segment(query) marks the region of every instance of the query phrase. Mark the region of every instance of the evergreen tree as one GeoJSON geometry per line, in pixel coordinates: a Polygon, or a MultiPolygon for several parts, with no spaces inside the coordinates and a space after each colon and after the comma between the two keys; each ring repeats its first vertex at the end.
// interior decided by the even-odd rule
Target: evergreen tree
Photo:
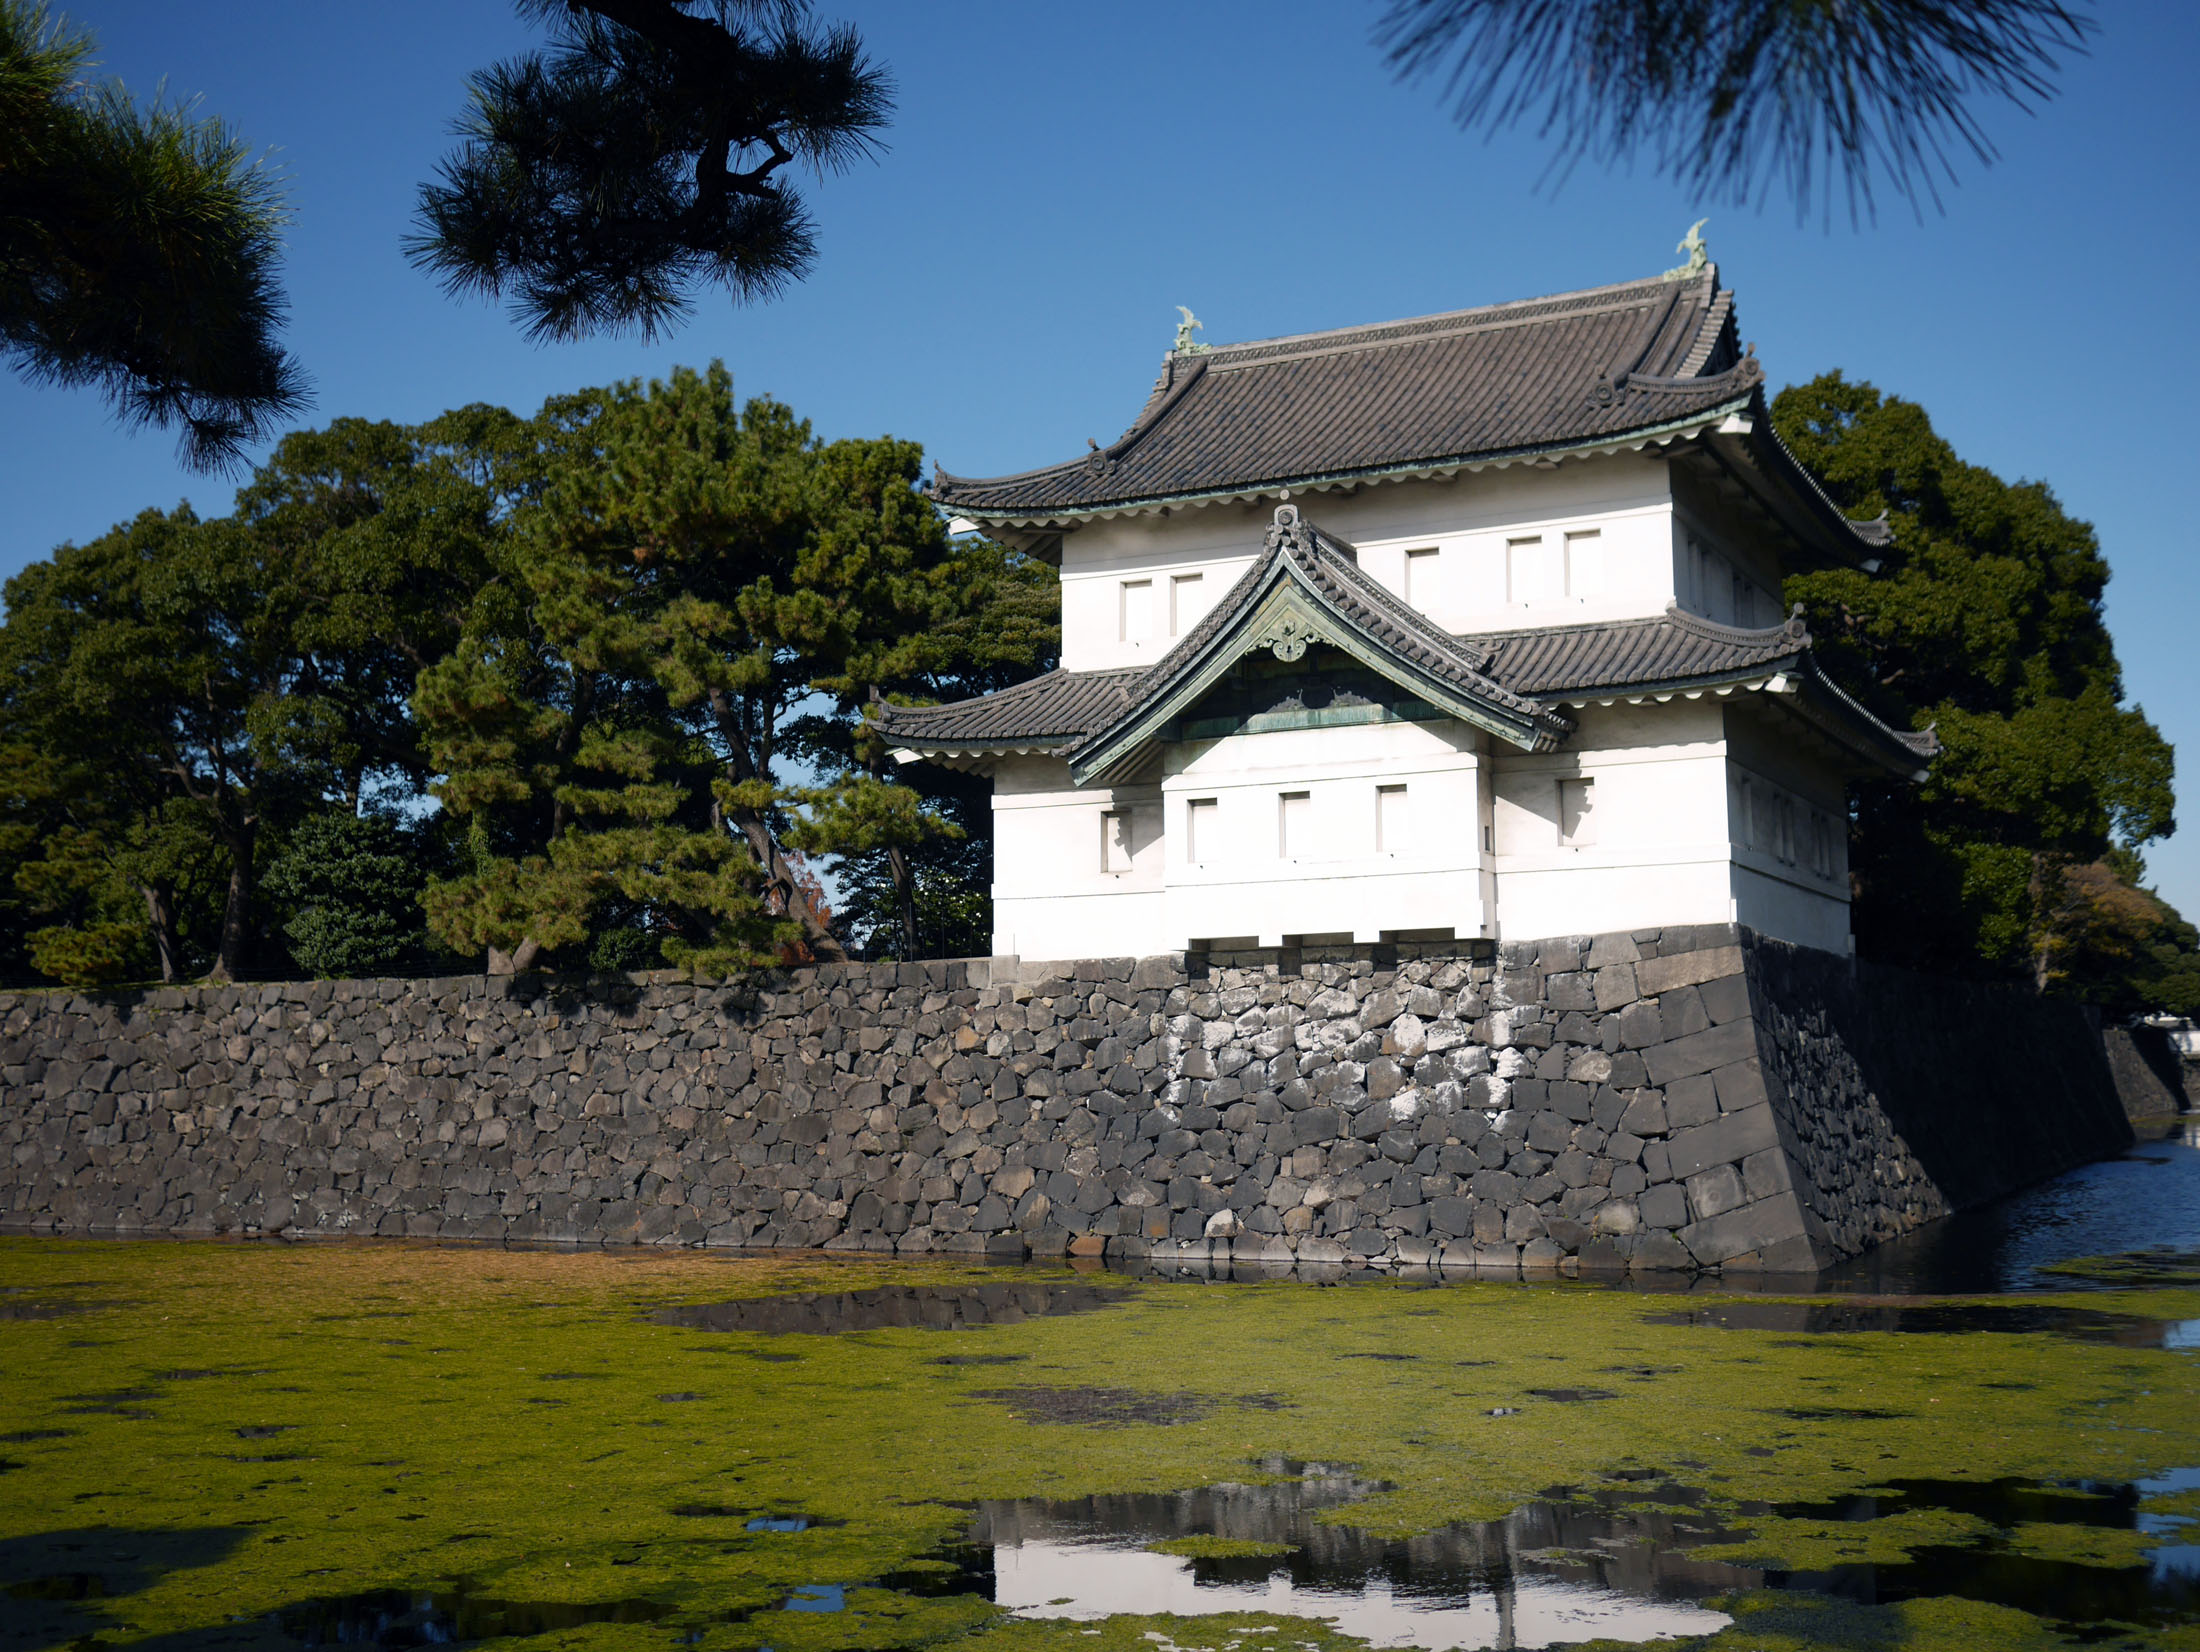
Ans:
{"type": "Polygon", "coordinates": [[[421,194],[420,230],[407,244],[414,262],[440,276],[451,292],[509,298],[513,312],[536,337],[566,339],[627,327],[653,338],[688,312],[692,287],[715,282],[741,300],[769,296],[808,271],[816,250],[812,221],[785,169],[799,164],[822,174],[870,153],[891,111],[890,82],[865,56],[855,30],[812,26],[803,0],[520,0],[519,13],[550,28],[552,48],[475,74],[460,147],[421,194]]]}
{"type": "Polygon", "coordinates": [[[0,354],[31,380],[101,388],[127,423],[179,428],[184,462],[199,468],[221,468],[306,404],[304,375],[275,340],[284,309],[276,278],[282,202],[274,179],[224,124],[172,106],[139,107],[117,83],[90,87],[82,79],[93,49],[90,36],[67,28],[30,0],[0,0],[0,354]]]}
{"type": "Polygon", "coordinates": [[[1990,98],[2025,109],[2048,98],[2060,57],[2081,51],[2094,25],[2083,0],[1879,0],[1849,4],[1817,0],[1391,0],[1376,32],[1402,79],[1441,76],[1461,126],[1496,129],[1527,119],[1560,142],[1560,168],[1584,158],[1610,163],[1648,152],[1659,169],[1704,196],[1746,202],[1784,184],[1803,212],[1815,189],[1829,200],[1838,181],[1853,213],[1870,205],[1876,175],[1913,205],[1954,175],[1953,155],[1966,150],[1983,165],[1995,154],[1972,103],[1990,98]]]}
{"type": "Polygon", "coordinates": [[[433,827],[409,829],[388,817],[331,810],[309,816],[291,831],[261,879],[264,896],[276,912],[290,958],[303,973],[323,980],[407,974],[424,966],[431,952],[421,903],[425,887],[442,855],[433,827]]]}
{"type": "Polygon", "coordinates": [[[1887,512],[1895,537],[1878,574],[1835,568],[1788,581],[1832,670],[1898,727],[1935,726],[1945,748],[1924,787],[1870,782],[1857,788],[1852,849],[1859,947],[1931,970],[2022,972],[2044,990],[2065,982],[2106,998],[2129,997],[2118,979],[2073,981],[2059,958],[2084,955],[2071,929],[2092,927],[2103,882],[2135,871],[2142,846],[2172,832],[2172,750],[2139,707],[2124,705],[2121,674],[2102,611],[2108,570],[2092,527],[2067,515],[2046,484],[2006,481],[1958,458],[1919,407],[1833,373],[1782,392],[1772,407],[1782,437],[1851,517],[1887,512]]]}

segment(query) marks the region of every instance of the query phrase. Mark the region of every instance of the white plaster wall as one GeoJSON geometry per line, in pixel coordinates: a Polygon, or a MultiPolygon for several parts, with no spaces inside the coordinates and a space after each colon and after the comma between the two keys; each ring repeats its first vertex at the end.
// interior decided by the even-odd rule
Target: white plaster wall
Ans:
{"type": "MultiPolygon", "coordinates": [[[[1631,454],[1564,463],[1549,471],[1521,465],[1438,481],[1377,485],[1354,494],[1312,493],[1297,501],[1311,522],[1358,547],[1362,566],[1400,595],[1406,595],[1409,552],[1434,551],[1433,559],[1415,562],[1414,601],[1440,625],[1455,631],[1497,630],[1656,615],[1676,596],[1676,557],[1668,468],[1661,458],[1631,454]],[[1568,591],[1564,560],[1568,533],[1595,535],[1598,568],[1591,587],[1568,591]],[[1534,588],[1514,590],[1512,540],[1540,540],[1540,555],[1520,558],[1534,588]]],[[[1216,602],[1257,556],[1273,516],[1273,501],[1255,505],[1217,505],[1093,523],[1064,537],[1062,575],[1065,669],[1084,670],[1148,663],[1166,654],[1193,620],[1171,614],[1171,581],[1197,573],[1203,602],[1216,602]],[[1124,583],[1146,582],[1152,607],[1143,639],[1124,635],[1124,583]]]]}
{"type": "Polygon", "coordinates": [[[1166,945],[1173,949],[1198,940],[1249,937],[1266,946],[1290,936],[1339,933],[1370,942],[1399,931],[1449,930],[1462,939],[1486,933],[1477,824],[1480,761],[1475,733],[1463,725],[1406,723],[1246,734],[1174,748],[1162,789],[1167,825],[1165,879],[1166,945]],[[1378,845],[1379,787],[1403,786],[1405,842],[1378,845]],[[1303,792],[1303,836],[1285,841],[1282,797],[1303,792]],[[1198,803],[1210,804],[1196,846],[1188,842],[1187,812],[1198,803]]]}
{"type": "Polygon", "coordinates": [[[1740,921],[1768,935],[1837,952],[1850,949],[1842,774],[1768,704],[1743,695],[1576,709],[1580,729],[1562,753],[1529,755],[1501,745],[1485,757],[1482,738],[1461,724],[1393,724],[1264,732],[1169,748],[1165,776],[1150,784],[1079,791],[1057,759],[1011,760],[996,775],[995,951],[1047,958],[1145,955],[1233,937],[1275,946],[1296,935],[1343,935],[1370,942],[1405,931],[1529,938],[1677,924],[1740,921]],[[1584,779],[1595,783],[1594,842],[1561,842],[1560,781],[1584,779]],[[1404,786],[1408,841],[1378,845],[1379,787],[1404,786]],[[1102,816],[1127,811],[1133,842],[1126,870],[1106,870],[1102,816]],[[1303,836],[1286,845],[1281,797],[1304,794],[1303,836]],[[1195,802],[1210,804],[1194,859],[1186,812],[1195,802]],[[1812,816],[1824,820],[1823,857],[1813,855],[1812,816]]]}
{"type": "Polygon", "coordinates": [[[1727,790],[1736,919],[1766,934],[1836,952],[1851,951],[1846,800],[1843,776],[1828,754],[1765,698],[1736,696],[1725,704],[1728,752],[1727,790]]]}
{"type": "Polygon", "coordinates": [[[1501,937],[1528,938],[1732,919],[1733,892],[1724,718],[1718,700],[1677,700],[1664,704],[1578,708],[1579,730],[1562,752],[1538,755],[1502,750],[1492,760],[1497,910],[1501,937]],[[1595,842],[1573,847],[1561,842],[1560,781],[1586,778],[1595,784],[1595,842]]]}
{"type": "Polygon", "coordinates": [[[1066,764],[1057,759],[1025,758],[1005,761],[994,776],[995,863],[993,885],[995,954],[1055,958],[1149,955],[1169,949],[1162,943],[1162,801],[1158,785],[1076,789],[1071,785],[1066,764]],[[1130,870],[1111,873],[1104,862],[1103,816],[1116,811],[1127,811],[1133,824],[1130,870]]]}

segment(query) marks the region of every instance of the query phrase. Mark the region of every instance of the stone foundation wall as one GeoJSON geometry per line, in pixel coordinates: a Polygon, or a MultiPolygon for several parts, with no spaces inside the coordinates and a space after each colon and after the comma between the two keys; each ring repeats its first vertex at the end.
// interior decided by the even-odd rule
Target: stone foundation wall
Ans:
{"type": "Polygon", "coordinates": [[[1005,960],[820,968],[715,984],[676,978],[384,981],[0,996],[0,1228],[44,1232],[369,1234],[579,1242],[824,1248],[1571,1271],[1808,1269],[2129,1141],[2095,1040],[2088,1071],[2060,1011],[2006,994],[1856,974],[1848,963],[1714,925],[1480,948],[1382,948],[1034,964],[1005,960]],[[2030,1085],[1979,1079],[1982,1048],[2012,1072],[2054,1075],[2030,1085]]]}

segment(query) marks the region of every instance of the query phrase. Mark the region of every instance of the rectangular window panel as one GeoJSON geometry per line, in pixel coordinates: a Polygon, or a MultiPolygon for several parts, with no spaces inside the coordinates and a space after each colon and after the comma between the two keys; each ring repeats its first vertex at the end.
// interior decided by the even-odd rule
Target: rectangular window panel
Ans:
{"type": "Polygon", "coordinates": [[[1604,557],[1600,530],[1569,532],[1565,537],[1565,575],[1567,596],[1578,600],[1601,596],[1604,583],[1604,557]]]}
{"type": "Polygon", "coordinates": [[[1131,812],[1127,810],[1111,810],[1102,813],[1102,870],[1113,875],[1132,871],[1132,825],[1131,812]]]}
{"type": "Polygon", "coordinates": [[[1170,581],[1171,635],[1181,637],[1195,627],[1206,611],[1203,576],[1198,573],[1175,575],[1170,581]]]}
{"type": "Polygon", "coordinates": [[[1543,543],[1540,537],[1512,539],[1507,541],[1507,598],[1509,603],[1516,606],[1526,605],[1544,596],[1543,579],[1543,543]]]}
{"type": "Polygon", "coordinates": [[[1410,846],[1410,830],[1408,810],[1408,791],[1405,785],[1387,785],[1376,788],[1376,845],[1378,853],[1393,854],[1406,852],[1410,846]]]}
{"type": "Polygon", "coordinates": [[[1219,852],[1218,802],[1215,798],[1187,800],[1186,809],[1186,858],[1189,863],[1199,864],[1217,856],[1219,852]]]}
{"type": "Polygon", "coordinates": [[[1127,580],[1120,583],[1120,636],[1124,642],[1143,642],[1153,636],[1153,593],[1151,580],[1127,580]]]}
{"type": "Polygon", "coordinates": [[[1440,571],[1439,551],[1434,548],[1407,550],[1404,561],[1404,598],[1408,604],[1426,613],[1433,612],[1441,597],[1439,585],[1440,571]]]}
{"type": "Polygon", "coordinates": [[[1597,840],[1595,816],[1595,782],[1593,778],[1559,780],[1560,838],[1561,846],[1580,847],[1594,844],[1597,840]]]}
{"type": "Polygon", "coordinates": [[[1731,623],[1737,627],[1748,628],[1754,626],[1752,588],[1741,574],[1731,575],[1731,623]]]}
{"type": "Polygon", "coordinates": [[[1279,853],[1284,859],[1302,858],[1311,854],[1312,815],[1310,794],[1306,792],[1279,793],[1279,853]]]}

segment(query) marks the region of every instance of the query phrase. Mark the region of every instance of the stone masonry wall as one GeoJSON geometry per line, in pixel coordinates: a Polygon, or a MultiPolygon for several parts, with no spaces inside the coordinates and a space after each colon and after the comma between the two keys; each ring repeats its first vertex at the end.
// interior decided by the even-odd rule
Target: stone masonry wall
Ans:
{"type": "MultiPolygon", "coordinates": [[[[1976,1106],[1964,1087],[1899,1072],[1920,1094],[1893,1098],[1845,1040],[1860,1003],[1877,1002],[1846,964],[1713,926],[1458,949],[1400,947],[1034,964],[1008,959],[821,968],[713,984],[663,974],[589,981],[462,978],[0,996],[0,1229],[42,1232],[368,1234],[480,1239],[1135,1257],[1204,1262],[1575,1271],[1809,1269],[1914,1226],[1963,1201],[1912,1148],[1896,1119],[1976,1106]]],[[[2083,1110],[1997,1174],[2012,1187],[2120,1145],[2083,1110]]],[[[2031,1034],[2002,1007],[1970,1005],[1968,1036],[2021,1046],[2031,1034]]],[[[1999,1104],[2059,1117],[2069,1098],[2037,1090],[1999,1104]]]]}

